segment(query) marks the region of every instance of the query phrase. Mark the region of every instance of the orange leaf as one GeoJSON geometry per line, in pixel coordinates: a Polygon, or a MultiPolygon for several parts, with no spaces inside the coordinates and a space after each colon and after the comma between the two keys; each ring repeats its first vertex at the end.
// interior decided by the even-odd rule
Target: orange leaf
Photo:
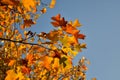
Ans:
{"type": "Polygon", "coordinates": [[[36,24],[31,20],[33,19],[28,19],[30,20],[24,20],[24,26],[29,27],[34,24],[36,24]]]}
{"type": "Polygon", "coordinates": [[[83,34],[79,34],[79,32],[78,32],[74,34],[74,36],[77,42],[78,42],[78,39],[85,39],[85,35],[83,34]]]}
{"type": "Polygon", "coordinates": [[[1,33],[0,31],[0,37],[4,36],[3,35],[2,31],[1,33]]]}
{"type": "Polygon", "coordinates": [[[16,61],[17,60],[10,60],[10,61],[8,65],[9,66],[13,66],[16,61]]]}
{"type": "Polygon", "coordinates": [[[44,14],[48,11],[47,10],[46,8],[42,8],[44,9],[40,10],[42,14],[44,14]]]}
{"type": "Polygon", "coordinates": [[[22,66],[22,73],[26,74],[30,74],[30,68],[26,67],[27,66],[22,66]]]}
{"type": "Polygon", "coordinates": [[[62,27],[62,29],[66,31],[67,33],[75,35],[73,34],[75,34],[79,32],[79,30],[78,30],[71,25],[69,24],[68,23],[66,27],[62,27]]]}
{"type": "Polygon", "coordinates": [[[27,59],[29,64],[33,64],[33,58],[34,58],[33,54],[29,53],[26,57],[26,59],[27,59]]]}
{"type": "Polygon", "coordinates": [[[83,70],[88,70],[88,69],[84,64],[82,67],[83,70]]]}
{"type": "Polygon", "coordinates": [[[62,18],[60,18],[60,14],[59,14],[55,16],[54,15],[51,19],[55,22],[51,22],[51,23],[54,27],[65,26],[66,26],[67,22],[68,21],[65,21],[64,17],[62,18]]]}
{"type": "Polygon", "coordinates": [[[18,5],[19,1],[13,0],[1,0],[0,2],[4,4],[10,5],[14,5],[12,6],[17,5],[18,5]]]}
{"type": "Polygon", "coordinates": [[[43,60],[43,65],[46,69],[50,70],[50,66],[52,65],[50,65],[53,59],[52,57],[46,56],[45,56],[43,60]]]}

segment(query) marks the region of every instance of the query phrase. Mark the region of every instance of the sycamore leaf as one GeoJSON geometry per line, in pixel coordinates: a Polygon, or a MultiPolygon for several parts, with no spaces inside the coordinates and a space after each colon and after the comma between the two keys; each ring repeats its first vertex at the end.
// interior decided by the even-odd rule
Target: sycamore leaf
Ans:
{"type": "Polygon", "coordinates": [[[56,0],[51,0],[50,4],[49,5],[50,8],[54,8],[55,4],[56,4],[56,0]]]}

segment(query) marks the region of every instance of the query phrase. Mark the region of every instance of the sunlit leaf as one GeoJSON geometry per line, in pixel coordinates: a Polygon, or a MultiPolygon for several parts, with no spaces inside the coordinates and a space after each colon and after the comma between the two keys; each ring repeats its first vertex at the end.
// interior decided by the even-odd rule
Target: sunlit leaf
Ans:
{"type": "Polygon", "coordinates": [[[42,14],[44,14],[48,11],[47,10],[45,7],[41,10],[40,10],[42,14]]]}
{"type": "Polygon", "coordinates": [[[59,18],[61,17],[60,14],[55,15],[57,16],[53,16],[51,19],[55,22],[51,22],[51,23],[54,27],[65,26],[66,26],[67,22],[67,20],[66,22],[63,16],[63,18],[59,18]]]}
{"type": "Polygon", "coordinates": [[[46,69],[50,70],[51,65],[50,65],[53,59],[52,57],[46,56],[43,58],[43,65],[46,69]]]}
{"type": "Polygon", "coordinates": [[[49,7],[51,8],[55,8],[54,7],[56,3],[56,0],[51,0],[49,7]]]}
{"type": "Polygon", "coordinates": [[[36,6],[35,1],[36,0],[22,0],[23,5],[25,8],[26,9],[29,11],[31,11],[31,8],[35,8],[35,4],[36,6]]]}
{"type": "Polygon", "coordinates": [[[9,66],[13,66],[15,64],[16,60],[10,60],[10,61],[8,65],[9,66]]]}
{"type": "Polygon", "coordinates": [[[17,74],[13,71],[15,70],[9,70],[5,73],[7,73],[7,75],[5,79],[6,80],[16,80],[17,76],[17,74]]]}

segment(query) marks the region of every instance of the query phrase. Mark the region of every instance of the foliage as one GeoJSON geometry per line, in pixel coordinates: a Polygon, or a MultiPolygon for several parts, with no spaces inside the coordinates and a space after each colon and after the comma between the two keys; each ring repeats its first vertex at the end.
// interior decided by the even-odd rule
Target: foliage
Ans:
{"type": "Polygon", "coordinates": [[[55,4],[56,4],[56,0],[52,0],[49,4],[44,3],[40,0],[0,0],[0,79],[3,80],[55,80],[71,80],[69,79],[76,80],[85,80],[86,76],[85,71],[86,73],[87,68],[85,64],[89,64],[89,61],[84,57],[82,57],[79,61],[78,65],[74,66],[72,62],[72,61],[77,54],[82,51],[81,48],[86,48],[86,44],[85,43],[81,43],[80,44],[79,39],[85,39],[85,35],[80,33],[80,29],[79,31],[78,28],[81,27],[81,22],[80,24],[77,18],[74,22],[70,21],[66,21],[60,14],[58,14],[50,19],[52,19],[51,25],[52,24],[55,29],[47,33],[46,32],[42,32],[38,33],[31,31],[26,31],[26,28],[30,28],[31,26],[36,24],[36,20],[38,19],[40,15],[45,14],[47,10],[47,8],[54,8],[55,4]]]}

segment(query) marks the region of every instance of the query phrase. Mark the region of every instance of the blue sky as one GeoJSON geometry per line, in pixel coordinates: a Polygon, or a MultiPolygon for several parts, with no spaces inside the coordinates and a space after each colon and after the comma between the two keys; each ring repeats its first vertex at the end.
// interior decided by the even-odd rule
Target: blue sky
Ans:
{"type": "Polygon", "coordinates": [[[46,14],[42,15],[38,21],[38,24],[34,27],[31,29],[37,32],[46,31],[53,29],[52,25],[50,25],[51,20],[50,17],[53,16],[54,16],[59,13],[63,16],[64,16],[66,20],[75,20],[77,17],[83,26],[80,28],[81,32],[82,33],[86,34],[86,38],[84,42],[87,43],[87,49],[83,50],[83,52],[78,55],[74,60],[75,65],[77,61],[83,56],[87,57],[91,62],[91,63],[92,64],[88,65],[89,69],[87,72],[87,80],[89,80],[93,77],[96,77],[97,79],[98,80],[118,80],[120,79],[119,75],[120,71],[120,41],[120,17],[120,0],[57,0],[57,3],[54,9],[48,9],[46,14]]]}

